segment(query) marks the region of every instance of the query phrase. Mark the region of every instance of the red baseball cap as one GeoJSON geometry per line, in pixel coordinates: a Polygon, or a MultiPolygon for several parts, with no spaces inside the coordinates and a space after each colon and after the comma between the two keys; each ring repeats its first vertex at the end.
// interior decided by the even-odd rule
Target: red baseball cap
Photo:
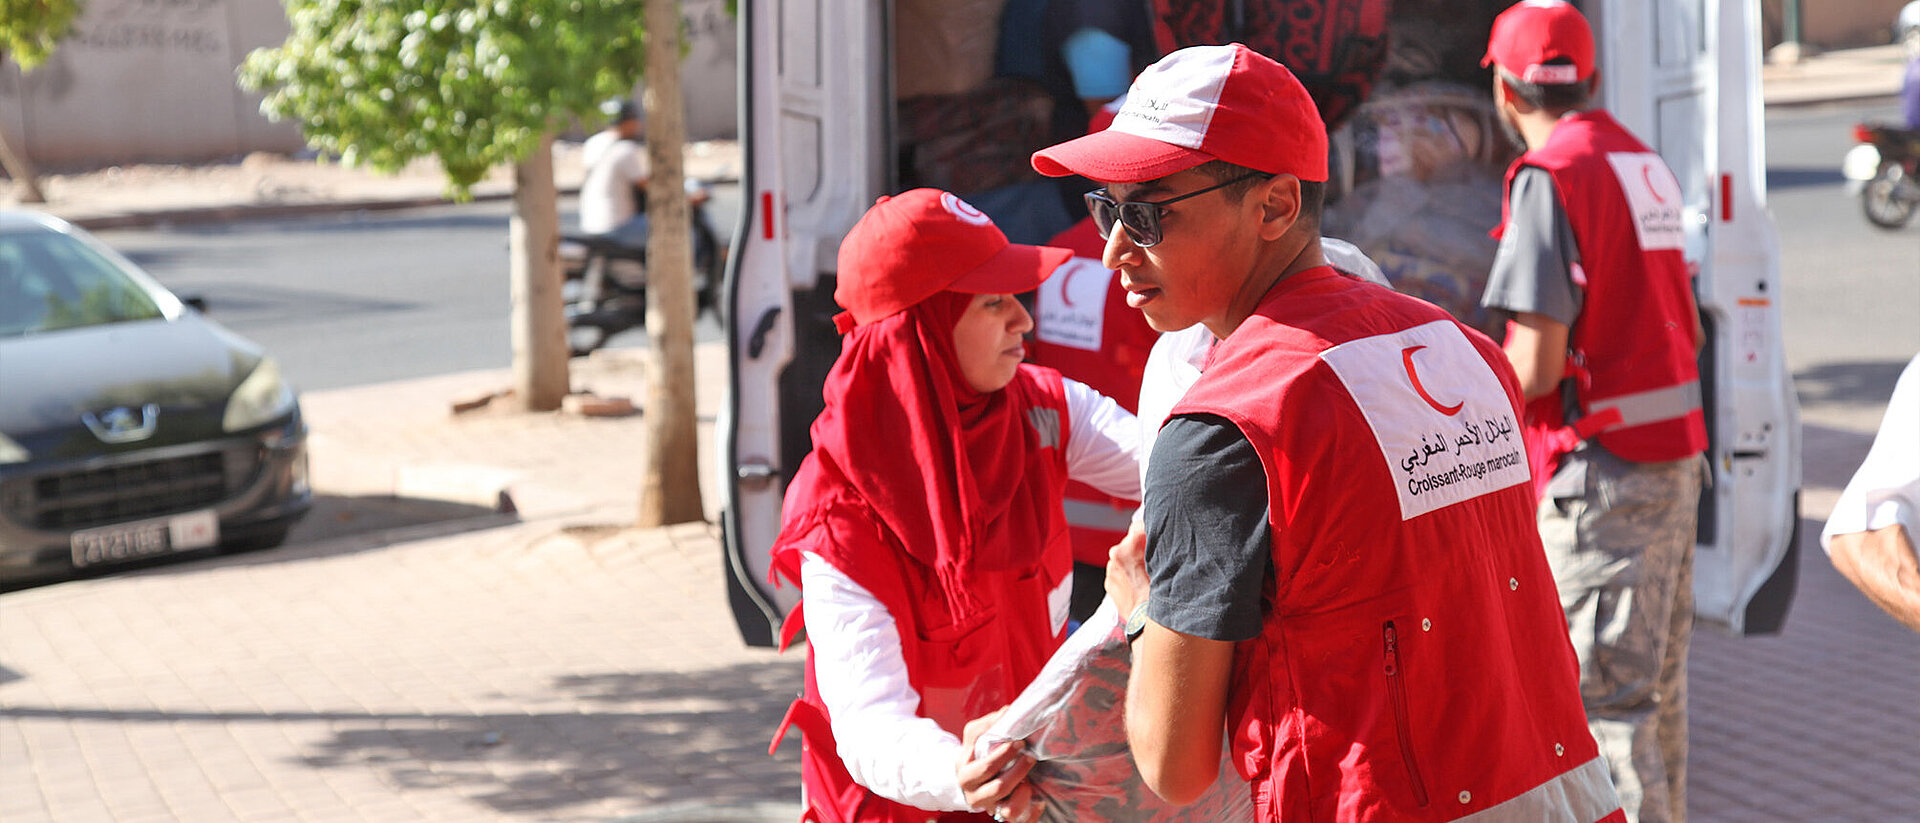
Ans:
{"type": "Polygon", "coordinates": [[[1068,249],[1010,243],[988,216],[953,194],[930,188],[917,188],[892,197],[881,196],[851,229],[839,247],[835,301],[846,310],[834,318],[841,334],[860,324],[876,321],[912,306],[943,290],[974,294],[1015,294],[1030,291],[1073,255],[1068,249]]]}
{"type": "Polygon", "coordinates": [[[1594,70],[1595,42],[1588,21],[1577,9],[1562,0],[1522,0],[1495,17],[1482,66],[1496,64],[1524,82],[1540,85],[1565,85],[1585,81],[1594,70]]]}
{"type": "Polygon", "coordinates": [[[1290,174],[1308,181],[1325,181],[1328,176],[1328,145],[1325,125],[1305,88],[1288,68],[1238,43],[1221,46],[1195,46],[1174,51],[1144,70],[1133,83],[1109,127],[1034,153],[1032,167],[1046,176],[1080,175],[1101,182],[1128,183],[1156,179],[1215,159],[1273,174],[1290,174]]]}

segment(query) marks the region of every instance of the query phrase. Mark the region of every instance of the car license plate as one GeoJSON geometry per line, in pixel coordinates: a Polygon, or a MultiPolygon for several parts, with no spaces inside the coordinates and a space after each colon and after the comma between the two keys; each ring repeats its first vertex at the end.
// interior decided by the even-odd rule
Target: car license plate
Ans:
{"type": "Polygon", "coordinates": [[[149,556],[212,546],[218,543],[219,524],[217,516],[212,510],[202,510],[172,517],[77,531],[71,535],[72,563],[77,568],[126,561],[149,556]]]}

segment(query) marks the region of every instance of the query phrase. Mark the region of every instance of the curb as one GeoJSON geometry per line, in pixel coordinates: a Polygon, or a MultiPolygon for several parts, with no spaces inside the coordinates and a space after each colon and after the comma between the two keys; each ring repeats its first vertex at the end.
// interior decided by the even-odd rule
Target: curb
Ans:
{"type": "MultiPolygon", "coordinates": [[[[61,219],[89,231],[113,229],[144,228],[164,223],[195,224],[250,219],[267,219],[346,211],[380,211],[456,204],[460,202],[443,196],[420,196],[414,197],[350,199],[289,204],[240,204],[75,216],[61,219]]],[[[512,192],[474,193],[469,202],[483,202],[512,199],[512,192]]],[[[561,189],[559,195],[577,194],[577,189],[561,189]]]]}
{"type": "MultiPolygon", "coordinates": [[[[47,204],[13,204],[7,207],[42,211],[88,231],[141,228],[167,223],[188,225],[249,219],[268,219],[350,211],[380,211],[508,200],[515,196],[510,188],[506,191],[474,192],[466,202],[439,195],[349,199],[281,204],[233,204],[66,216],[46,208],[47,204]]],[[[724,175],[702,180],[709,185],[738,184],[738,175],[724,175]]],[[[557,187],[557,197],[578,196],[579,186],[557,187]]]]}
{"type": "Polygon", "coordinates": [[[1892,91],[1870,91],[1820,95],[1783,95],[1774,99],[1764,99],[1763,104],[1765,109],[1798,109],[1866,103],[1893,105],[1898,103],[1899,93],[1897,89],[1892,91]]]}

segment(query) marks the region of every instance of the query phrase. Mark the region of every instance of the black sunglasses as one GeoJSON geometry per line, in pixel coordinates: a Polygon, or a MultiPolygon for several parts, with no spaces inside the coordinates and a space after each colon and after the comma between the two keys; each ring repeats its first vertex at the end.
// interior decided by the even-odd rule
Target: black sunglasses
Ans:
{"type": "Polygon", "coordinates": [[[1086,192],[1084,198],[1101,238],[1108,239],[1116,222],[1123,226],[1134,245],[1144,248],[1154,246],[1162,240],[1161,218],[1167,205],[1208,193],[1227,186],[1257,177],[1272,177],[1264,172],[1253,171],[1199,190],[1182,195],[1157,201],[1115,201],[1102,189],[1086,192]]]}

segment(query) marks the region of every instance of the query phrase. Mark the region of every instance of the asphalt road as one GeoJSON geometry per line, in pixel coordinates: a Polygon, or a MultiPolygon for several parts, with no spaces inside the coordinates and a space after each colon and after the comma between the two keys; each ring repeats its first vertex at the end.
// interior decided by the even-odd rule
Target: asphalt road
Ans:
{"type": "MultiPolygon", "coordinates": [[[[99,237],[143,266],[177,294],[205,298],[211,318],[267,348],[299,391],[310,391],[509,366],[509,201],[406,210],[345,212],[297,218],[96,232],[99,237]]],[[[717,190],[712,218],[722,233],[730,228],[738,197],[717,190]]],[[[719,339],[720,331],[711,314],[703,314],[696,323],[697,340],[719,339]]],[[[608,345],[616,347],[646,346],[644,329],[617,335],[608,345]]],[[[568,232],[577,224],[570,198],[562,198],[561,226],[568,232]]]]}
{"type": "Polygon", "coordinates": [[[1899,371],[1920,346],[1920,219],[1899,231],[1881,230],[1866,222],[1857,199],[1845,193],[1839,169],[1842,156],[1852,147],[1851,126],[1861,120],[1898,121],[1898,109],[1890,105],[1786,109],[1768,116],[1769,199],[1781,237],[1782,300],[1789,370],[1795,375],[1805,423],[1858,431],[1874,431],[1899,371]]]}

